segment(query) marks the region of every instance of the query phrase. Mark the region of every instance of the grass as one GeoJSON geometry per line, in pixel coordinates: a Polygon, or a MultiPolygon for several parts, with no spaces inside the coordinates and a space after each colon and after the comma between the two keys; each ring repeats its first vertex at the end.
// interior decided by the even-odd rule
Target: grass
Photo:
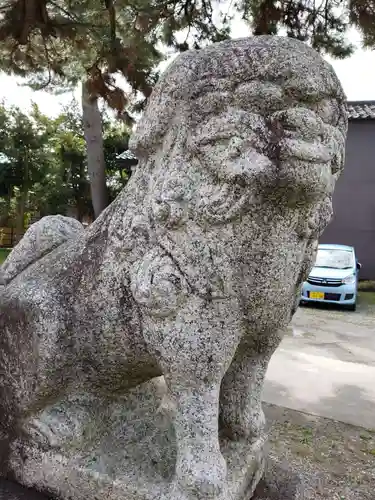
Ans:
{"type": "Polygon", "coordinates": [[[4,262],[11,250],[10,249],[0,248],[0,265],[4,262]]]}
{"type": "Polygon", "coordinates": [[[375,292],[373,291],[369,291],[363,292],[365,291],[359,291],[358,296],[360,304],[375,305],[375,292]]]}
{"type": "Polygon", "coordinates": [[[358,290],[364,292],[375,292],[375,281],[367,280],[363,280],[365,281],[360,281],[358,285],[358,290]]]}
{"type": "Polygon", "coordinates": [[[264,408],[267,419],[270,425],[270,455],[272,459],[281,464],[285,462],[307,480],[305,500],[373,500],[375,484],[375,433],[361,428],[284,408],[265,404],[264,408]]]}

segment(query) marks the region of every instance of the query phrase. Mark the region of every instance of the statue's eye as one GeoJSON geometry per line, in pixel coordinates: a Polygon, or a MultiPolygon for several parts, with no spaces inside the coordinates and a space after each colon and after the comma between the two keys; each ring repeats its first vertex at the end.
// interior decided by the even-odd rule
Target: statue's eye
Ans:
{"type": "Polygon", "coordinates": [[[223,145],[228,145],[232,138],[232,134],[226,133],[220,133],[210,136],[204,136],[197,141],[196,143],[197,147],[214,146],[218,144],[223,145]]]}
{"type": "Polygon", "coordinates": [[[316,103],[312,106],[309,107],[314,110],[317,114],[323,121],[325,123],[329,125],[336,125],[340,114],[339,106],[337,102],[331,99],[325,99],[316,103]]]}

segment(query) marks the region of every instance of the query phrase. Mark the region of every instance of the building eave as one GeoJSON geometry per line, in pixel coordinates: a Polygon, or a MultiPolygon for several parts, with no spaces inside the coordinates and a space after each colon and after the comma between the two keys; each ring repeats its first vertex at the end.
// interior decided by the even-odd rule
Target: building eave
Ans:
{"type": "Polygon", "coordinates": [[[348,104],[348,116],[349,120],[375,120],[375,101],[348,101],[347,106],[348,104]]]}
{"type": "Polygon", "coordinates": [[[119,160],[135,160],[137,159],[135,155],[129,150],[125,150],[125,151],[118,155],[117,155],[116,159],[119,160]]]}

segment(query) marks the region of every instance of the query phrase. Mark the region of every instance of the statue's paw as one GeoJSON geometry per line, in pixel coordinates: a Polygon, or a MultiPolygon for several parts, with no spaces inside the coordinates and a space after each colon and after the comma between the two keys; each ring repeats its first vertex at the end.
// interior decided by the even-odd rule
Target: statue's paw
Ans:
{"type": "Polygon", "coordinates": [[[262,408],[257,407],[250,410],[238,412],[227,412],[220,414],[220,425],[222,434],[229,439],[233,441],[253,441],[259,439],[264,435],[266,424],[265,416],[262,408]]]}
{"type": "Polygon", "coordinates": [[[223,492],[226,480],[227,470],[226,462],[219,451],[217,454],[213,453],[205,455],[204,459],[198,460],[196,454],[192,454],[190,458],[182,458],[176,468],[177,480],[181,489],[196,498],[203,499],[215,499],[220,496],[223,492]]]}

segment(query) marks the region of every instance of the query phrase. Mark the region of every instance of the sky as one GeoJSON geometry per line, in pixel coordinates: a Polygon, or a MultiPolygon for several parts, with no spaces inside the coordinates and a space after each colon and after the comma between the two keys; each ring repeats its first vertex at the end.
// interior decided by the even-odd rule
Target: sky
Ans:
{"type": "MultiPolygon", "coordinates": [[[[334,60],[327,58],[331,63],[336,71],[338,76],[341,81],[347,96],[348,100],[354,101],[359,100],[375,100],[375,51],[361,50],[360,45],[360,36],[356,31],[352,30],[349,35],[350,41],[355,44],[358,48],[354,54],[349,58],[345,60],[334,60]]],[[[51,95],[45,91],[34,92],[29,88],[19,84],[20,80],[3,74],[0,77],[0,100],[5,100],[8,105],[16,105],[25,110],[30,108],[32,102],[37,103],[42,112],[50,116],[56,116],[64,105],[68,105],[72,98],[72,93],[68,93],[58,96],[51,95]]],[[[249,32],[248,28],[242,21],[238,20],[234,22],[232,29],[233,37],[236,38],[247,36],[249,32]]],[[[75,97],[80,101],[80,88],[74,92],[75,97]]],[[[165,62],[163,66],[168,65],[165,62]]]]}

